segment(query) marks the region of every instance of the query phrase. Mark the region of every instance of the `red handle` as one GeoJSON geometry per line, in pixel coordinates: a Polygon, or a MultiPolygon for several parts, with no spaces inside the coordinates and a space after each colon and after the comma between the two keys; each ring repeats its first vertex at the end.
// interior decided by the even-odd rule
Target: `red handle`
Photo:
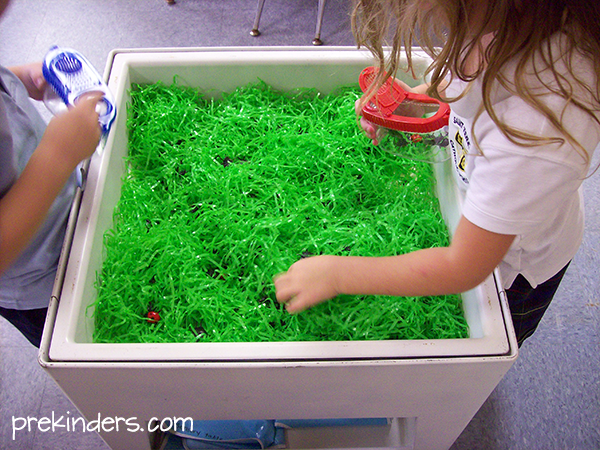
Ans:
{"type": "MultiPolygon", "coordinates": [[[[449,105],[423,94],[417,94],[405,91],[394,79],[388,77],[382,86],[362,109],[363,116],[368,120],[378,125],[400,131],[418,133],[426,133],[434,131],[448,124],[450,109],[449,105]],[[438,105],[438,109],[433,116],[426,118],[402,116],[394,114],[399,105],[406,100],[418,103],[438,105]]],[[[362,90],[366,92],[377,75],[378,69],[374,67],[368,67],[362,71],[359,77],[359,84],[362,90]]]]}

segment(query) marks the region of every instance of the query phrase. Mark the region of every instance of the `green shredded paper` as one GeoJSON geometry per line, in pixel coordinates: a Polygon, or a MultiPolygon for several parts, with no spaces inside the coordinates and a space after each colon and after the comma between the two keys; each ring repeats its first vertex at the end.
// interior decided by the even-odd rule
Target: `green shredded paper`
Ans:
{"type": "Polygon", "coordinates": [[[469,334],[459,295],[413,298],[374,296],[341,296],[292,316],[276,301],[273,277],[301,258],[321,254],[375,256],[393,255],[448,244],[449,238],[433,188],[434,180],[431,165],[399,158],[371,145],[356,123],[354,104],[361,91],[352,86],[324,96],[310,89],[289,93],[278,92],[262,82],[241,87],[217,100],[194,89],[161,83],[132,86],[128,116],[129,150],[121,197],[115,209],[113,227],[104,234],[105,260],[96,280],[98,295],[94,306],[94,342],[113,343],[315,341],[465,338],[469,334]]]}

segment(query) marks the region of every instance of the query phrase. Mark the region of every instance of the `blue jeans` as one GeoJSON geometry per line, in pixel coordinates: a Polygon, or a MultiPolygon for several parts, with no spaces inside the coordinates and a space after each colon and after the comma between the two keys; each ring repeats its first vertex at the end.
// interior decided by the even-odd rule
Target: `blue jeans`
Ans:
{"type": "Polygon", "coordinates": [[[0,314],[18,329],[34,346],[39,348],[41,341],[42,333],[45,322],[47,312],[47,308],[28,310],[18,310],[8,309],[0,307],[0,314]]]}
{"type": "Polygon", "coordinates": [[[533,289],[529,283],[523,276],[519,274],[509,289],[506,290],[510,311],[519,347],[521,346],[525,339],[531,336],[534,332],[551,302],[558,287],[569,265],[568,263],[565,267],[550,279],[533,289]]]}

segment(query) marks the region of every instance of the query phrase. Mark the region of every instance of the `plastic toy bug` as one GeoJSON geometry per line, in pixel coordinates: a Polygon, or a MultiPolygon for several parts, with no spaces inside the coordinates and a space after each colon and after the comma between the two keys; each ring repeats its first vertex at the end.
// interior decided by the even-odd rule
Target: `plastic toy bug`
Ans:
{"type": "MultiPolygon", "coordinates": [[[[148,323],[158,323],[161,319],[161,318],[158,312],[154,311],[154,306],[153,302],[150,302],[147,307],[147,313],[146,315],[147,319],[146,319],[148,323]]],[[[151,281],[154,280],[154,276],[151,281]]]]}
{"type": "Polygon", "coordinates": [[[161,319],[160,314],[154,311],[149,311],[147,314],[147,321],[150,323],[158,323],[161,319]]]}

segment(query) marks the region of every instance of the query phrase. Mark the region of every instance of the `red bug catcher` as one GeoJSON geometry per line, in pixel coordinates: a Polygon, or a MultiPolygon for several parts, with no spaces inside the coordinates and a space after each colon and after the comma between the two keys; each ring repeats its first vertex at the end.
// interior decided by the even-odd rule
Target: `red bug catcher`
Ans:
{"type": "MultiPolygon", "coordinates": [[[[362,108],[362,115],[371,122],[379,126],[378,137],[382,146],[386,151],[405,158],[430,162],[440,162],[449,158],[447,150],[447,128],[450,111],[449,105],[423,94],[408,92],[392,77],[388,77],[384,83],[362,108]]],[[[359,79],[359,84],[363,92],[367,92],[378,75],[378,67],[368,67],[361,72],[359,79]]]]}

